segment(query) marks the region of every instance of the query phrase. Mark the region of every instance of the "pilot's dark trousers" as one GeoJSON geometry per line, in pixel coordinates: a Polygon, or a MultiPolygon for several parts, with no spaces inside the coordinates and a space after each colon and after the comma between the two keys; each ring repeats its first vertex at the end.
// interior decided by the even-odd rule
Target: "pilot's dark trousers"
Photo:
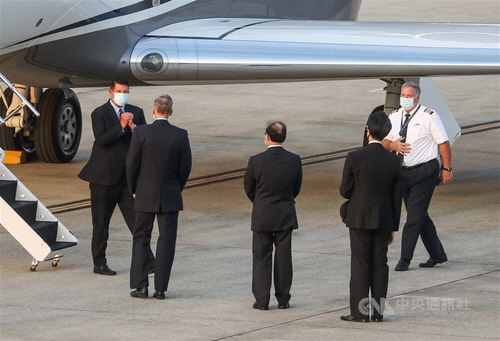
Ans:
{"type": "Polygon", "coordinates": [[[178,211],[173,212],[155,213],[136,211],[136,221],[133,231],[133,236],[132,257],[130,275],[130,289],[148,287],[148,263],[149,259],[148,254],[150,250],[150,243],[154,220],[157,216],[159,232],[156,251],[155,270],[155,291],[167,291],[170,276],[175,254],[178,220],[178,211]]]}
{"type": "Polygon", "coordinates": [[[274,265],[274,276],[275,296],[279,304],[286,305],[289,301],[291,296],[290,291],[292,283],[293,271],[292,264],[291,241],[293,228],[281,231],[277,231],[253,232],[252,253],[253,251],[253,266],[252,291],[256,300],[257,304],[265,306],[269,305],[272,279],[272,264],[273,244],[275,248],[274,265]]]}
{"type": "Polygon", "coordinates": [[[377,229],[376,230],[349,228],[350,238],[351,256],[350,301],[350,307],[351,315],[357,318],[364,319],[368,319],[371,306],[373,316],[377,318],[382,317],[386,295],[388,290],[389,270],[387,263],[387,259],[388,245],[392,232],[391,230],[377,229]],[[370,305],[369,297],[369,290],[371,290],[371,296],[374,301],[370,305]]]}
{"type": "MultiPolygon", "coordinates": [[[[130,231],[132,231],[135,221],[134,199],[130,193],[127,184],[125,176],[123,176],[119,184],[114,186],[107,186],[90,183],[91,201],[91,209],[93,229],[92,234],[91,248],[94,265],[99,266],[107,263],[106,256],[107,243],[109,235],[109,224],[116,205],[118,205],[125,221],[130,231]]],[[[149,259],[154,261],[154,256],[150,249],[149,259]]]]}
{"type": "Polygon", "coordinates": [[[424,245],[431,258],[439,259],[445,255],[444,249],[437,234],[435,225],[429,215],[428,210],[435,186],[438,182],[439,170],[439,164],[436,158],[430,161],[423,163],[415,167],[411,167],[403,171],[405,179],[403,194],[403,198],[407,212],[407,220],[403,229],[402,238],[401,259],[412,260],[414,251],[419,234],[424,245]]]}

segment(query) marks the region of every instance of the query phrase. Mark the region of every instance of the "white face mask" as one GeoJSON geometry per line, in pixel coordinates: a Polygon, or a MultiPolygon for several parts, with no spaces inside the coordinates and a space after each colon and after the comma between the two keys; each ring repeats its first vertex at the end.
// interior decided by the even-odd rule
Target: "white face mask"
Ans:
{"type": "Polygon", "coordinates": [[[113,92],[113,102],[117,105],[122,107],[128,102],[129,94],[127,93],[119,93],[113,92]]]}
{"type": "Polygon", "coordinates": [[[414,98],[406,98],[400,97],[400,104],[403,109],[407,110],[411,109],[414,105],[414,98]]]}

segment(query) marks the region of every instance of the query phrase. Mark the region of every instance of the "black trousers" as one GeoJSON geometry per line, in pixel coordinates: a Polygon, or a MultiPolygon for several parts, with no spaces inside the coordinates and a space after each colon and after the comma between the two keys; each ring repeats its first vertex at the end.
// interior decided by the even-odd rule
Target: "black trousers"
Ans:
{"type": "Polygon", "coordinates": [[[414,251],[419,235],[430,257],[435,258],[441,258],[445,253],[444,249],[437,234],[436,228],[428,213],[428,209],[430,204],[435,187],[438,183],[439,171],[439,162],[435,159],[408,170],[404,170],[405,181],[403,193],[403,198],[407,212],[407,220],[403,228],[402,239],[401,258],[408,260],[412,260],[414,251]]]}
{"type": "Polygon", "coordinates": [[[133,237],[132,256],[130,276],[130,289],[148,287],[148,266],[151,236],[155,217],[157,217],[159,230],[159,234],[156,251],[155,270],[154,278],[156,291],[167,291],[169,280],[174,259],[176,243],[178,219],[178,212],[154,213],[136,211],[136,220],[133,231],[133,237]]]}
{"type": "MultiPolygon", "coordinates": [[[[99,266],[107,263],[106,256],[107,243],[109,236],[109,224],[116,205],[118,205],[128,228],[132,232],[135,221],[134,199],[128,189],[125,177],[123,176],[119,184],[114,186],[107,186],[90,183],[91,201],[91,209],[93,229],[92,234],[91,249],[94,265],[99,266]]],[[[154,255],[150,249],[149,259],[154,261],[154,255]]]]}
{"type": "Polygon", "coordinates": [[[281,231],[258,232],[254,231],[252,244],[253,262],[252,291],[256,300],[258,305],[268,305],[270,300],[270,295],[272,276],[272,263],[273,243],[275,248],[274,265],[274,278],[275,296],[279,304],[286,305],[289,301],[291,296],[290,291],[292,283],[293,271],[292,264],[291,241],[293,228],[281,231]]]}
{"type": "Polygon", "coordinates": [[[369,319],[370,309],[374,317],[381,317],[383,314],[384,305],[388,287],[389,271],[387,260],[388,245],[392,232],[391,230],[375,229],[374,230],[349,228],[351,251],[351,277],[349,286],[350,288],[350,307],[351,315],[357,318],[369,319]],[[369,300],[369,290],[371,290],[371,295],[376,304],[369,300]]]}

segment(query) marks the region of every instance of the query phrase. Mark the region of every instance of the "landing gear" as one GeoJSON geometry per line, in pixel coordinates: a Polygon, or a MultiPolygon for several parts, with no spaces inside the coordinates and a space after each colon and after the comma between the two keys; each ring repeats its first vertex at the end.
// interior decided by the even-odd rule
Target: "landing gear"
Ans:
{"type": "Polygon", "coordinates": [[[80,105],[76,95],[72,90],[67,90],[65,97],[65,92],[61,89],[48,89],[43,93],[37,106],[38,110],[41,114],[37,121],[34,133],[34,138],[37,155],[46,162],[55,163],[63,163],[71,161],[75,156],[79,146],[81,136],[82,124],[82,117],[80,105]]]}
{"type": "Polygon", "coordinates": [[[42,93],[42,88],[31,88],[24,85],[12,84],[1,74],[1,79],[8,87],[3,93],[3,98],[0,102],[0,116],[8,120],[0,120],[0,148],[6,150],[25,151],[28,157],[36,155],[45,162],[54,163],[63,163],[71,161],[77,153],[81,137],[82,125],[82,117],[80,105],[77,96],[71,89],[49,89],[42,93]],[[36,102],[36,110],[32,104],[36,102]]]}
{"type": "MultiPolygon", "coordinates": [[[[29,130],[22,129],[15,134],[15,128],[11,127],[7,127],[6,125],[0,125],[0,148],[7,150],[18,150],[25,151],[28,159],[32,159],[36,155],[35,148],[35,144],[33,139],[32,130],[30,135],[29,130]]],[[[0,100],[0,115],[2,118],[6,116],[8,109],[2,100],[0,100]]],[[[13,93],[11,89],[5,89],[4,94],[9,104],[12,101],[13,93]]],[[[34,118],[30,116],[27,128],[33,128],[34,118]]]]}

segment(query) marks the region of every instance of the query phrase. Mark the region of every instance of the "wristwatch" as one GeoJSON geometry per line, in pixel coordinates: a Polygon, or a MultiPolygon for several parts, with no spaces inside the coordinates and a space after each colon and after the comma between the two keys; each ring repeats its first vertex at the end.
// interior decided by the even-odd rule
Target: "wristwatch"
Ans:
{"type": "Polygon", "coordinates": [[[452,167],[447,168],[443,167],[441,168],[444,170],[450,172],[452,171],[452,167]]]}

